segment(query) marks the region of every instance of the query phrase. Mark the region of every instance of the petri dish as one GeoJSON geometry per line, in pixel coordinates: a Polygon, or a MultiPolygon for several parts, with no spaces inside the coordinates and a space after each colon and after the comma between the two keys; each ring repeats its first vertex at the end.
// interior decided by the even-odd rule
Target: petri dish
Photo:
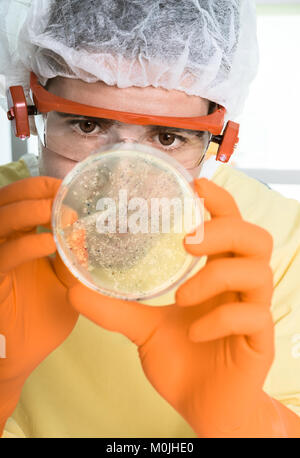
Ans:
{"type": "Polygon", "coordinates": [[[54,201],[52,213],[52,229],[58,252],[63,262],[77,279],[88,287],[105,295],[128,300],[141,300],[150,299],[163,294],[185,279],[197,262],[197,258],[193,257],[183,247],[183,238],[201,224],[201,210],[199,201],[193,189],[193,178],[177,161],[159,150],[142,145],[123,143],[102,148],[75,166],[64,179],[54,201]]]}

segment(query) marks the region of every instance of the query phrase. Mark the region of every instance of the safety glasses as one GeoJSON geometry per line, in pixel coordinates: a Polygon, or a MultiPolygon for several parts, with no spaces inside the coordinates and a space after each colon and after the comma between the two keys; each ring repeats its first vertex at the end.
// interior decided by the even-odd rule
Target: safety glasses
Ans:
{"type": "Polygon", "coordinates": [[[146,126],[158,126],[209,132],[211,135],[211,141],[220,145],[219,146],[216,158],[222,162],[228,162],[238,142],[239,124],[228,120],[224,129],[224,122],[226,111],[224,107],[217,105],[213,113],[206,116],[194,117],[175,117],[157,116],[145,114],[138,114],[106,109],[87,105],[68,100],[50,93],[40,84],[36,75],[31,72],[30,79],[31,96],[33,101],[33,105],[27,105],[24,91],[22,86],[13,86],[9,88],[7,95],[9,109],[7,113],[8,118],[12,123],[14,134],[19,138],[24,140],[30,137],[29,117],[52,112],[77,115],[89,118],[98,118],[118,121],[123,123],[146,126]]]}

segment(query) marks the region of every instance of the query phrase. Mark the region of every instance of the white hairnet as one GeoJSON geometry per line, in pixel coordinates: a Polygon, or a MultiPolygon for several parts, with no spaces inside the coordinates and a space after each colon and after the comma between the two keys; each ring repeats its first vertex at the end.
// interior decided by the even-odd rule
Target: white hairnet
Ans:
{"type": "Polygon", "coordinates": [[[103,81],[109,85],[116,85],[121,88],[133,86],[144,87],[151,86],[182,91],[189,95],[200,96],[225,106],[231,119],[241,112],[250,84],[256,73],[258,60],[255,5],[254,0],[66,0],[0,0],[0,31],[1,37],[0,72],[6,76],[6,86],[21,84],[28,90],[29,84],[29,71],[34,71],[43,85],[49,79],[59,75],[89,82],[103,81]]]}

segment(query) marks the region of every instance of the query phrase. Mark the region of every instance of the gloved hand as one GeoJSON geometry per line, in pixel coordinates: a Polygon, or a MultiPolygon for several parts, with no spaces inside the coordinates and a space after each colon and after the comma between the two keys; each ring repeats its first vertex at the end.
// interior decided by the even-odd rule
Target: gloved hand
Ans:
{"type": "MultiPolygon", "coordinates": [[[[6,358],[0,358],[0,437],[6,421],[16,407],[25,380],[38,364],[51,352],[64,341],[72,330],[78,318],[78,313],[69,305],[66,295],[67,289],[58,279],[55,273],[56,268],[63,272],[62,263],[47,257],[57,250],[51,233],[36,234],[36,227],[42,225],[46,226],[50,224],[52,202],[60,184],[60,180],[44,177],[38,177],[21,180],[0,189],[0,334],[4,337],[6,345],[6,358]]],[[[75,283],[74,278],[66,273],[65,277],[70,285],[75,283]]]]}
{"type": "Polygon", "coordinates": [[[203,243],[186,246],[187,250],[197,256],[208,256],[206,265],[193,277],[187,280],[177,291],[175,304],[162,307],[153,307],[133,302],[123,301],[102,296],[78,284],[69,290],[69,300],[79,312],[106,329],[124,334],[137,345],[141,362],[145,375],[154,387],[187,421],[200,437],[281,437],[300,434],[300,419],[288,409],[263,392],[262,387],[274,357],[274,344],[273,325],[270,307],[273,288],[272,273],[269,263],[272,249],[272,238],[265,230],[242,219],[234,200],[228,192],[206,179],[195,180],[195,186],[212,218],[205,223],[203,243]]]}

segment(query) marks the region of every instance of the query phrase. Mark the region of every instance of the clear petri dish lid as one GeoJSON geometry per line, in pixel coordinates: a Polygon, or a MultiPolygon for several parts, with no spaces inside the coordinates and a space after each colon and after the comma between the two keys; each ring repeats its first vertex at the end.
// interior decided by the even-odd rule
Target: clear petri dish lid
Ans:
{"type": "Polygon", "coordinates": [[[63,181],[54,202],[52,216],[53,233],[59,255],[64,263],[76,278],[88,287],[105,295],[130,300],[143,300],[162,295],[184,279],[198,261],[184,249],[183,242],[184,236],[202,224],[200,202],[194,192],[192,177],[177,161],[158,150],[137,144],[122,144],[103,148],[76,165],[63,181]]]}

